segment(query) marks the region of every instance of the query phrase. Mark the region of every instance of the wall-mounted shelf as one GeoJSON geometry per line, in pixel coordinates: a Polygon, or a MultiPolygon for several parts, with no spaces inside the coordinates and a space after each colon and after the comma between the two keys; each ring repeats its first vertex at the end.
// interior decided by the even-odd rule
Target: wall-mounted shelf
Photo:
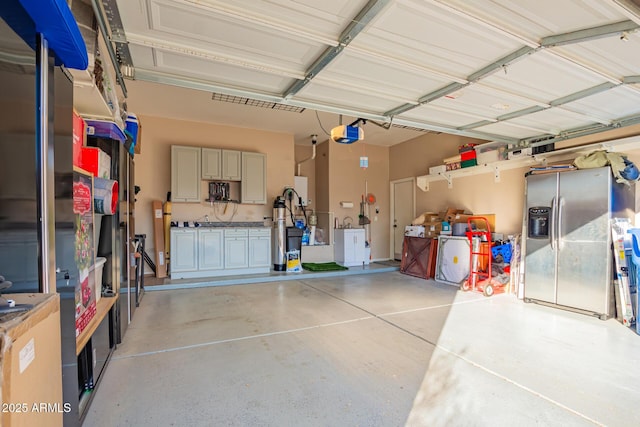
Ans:
{"type": "Polygon", "coordinates": [[[500,182],[500,171],[539,164],[540,162],[531,156],[527,156],[522,158],[508,160],[504,160],[466,168],[458,169],[431,175],[431,174],[416,177],[417,186],[423,191],[429,191],[429,184],[432,182],[445,180],[448,184],[448,188],[453,188],[453,179],[481,174],[493,173],[495,182],[500,182]]]}
{"type": "Polygon", "coordinates": [[[425,175],[416,177],[417,186],[423,191],[429,191],[429,183],[444,180],[448,182],[448,187],[453,188],[453,179],[481,174],[493,173],[495,182],[500,182],[500,171],[522,167],[544,164],[549,162],[572,161],[578,156],[596,150],[605,150],[613,152],[640,150],[640,136],[633,136],[620,139],[574,146],[561,149],[550,152],[542,153],[515,159],[499,161],[462,169],[454,170],[432,175],[425,175]]]}
{"type": "Polygon", "coordinates": [[[107,119],[114,120],[114,115],[113,111],[109,106],[93,81],[91,73],[87,70],[69,70],[74,78],[74,84],[73,101],[74,107],[81,116],[103,119],[107,119]]]}

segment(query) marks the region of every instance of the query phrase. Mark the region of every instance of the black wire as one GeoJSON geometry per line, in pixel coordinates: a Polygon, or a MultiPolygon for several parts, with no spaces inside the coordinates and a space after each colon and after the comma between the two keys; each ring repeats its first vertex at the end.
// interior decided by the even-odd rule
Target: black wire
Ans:
{"type": "Polygon", "coordinates": [[[330,136],[330,133],[326,131],[321,122],[318,113],[317,109],[315,112],[317,120],[322,130],[326,135],[330,136]]]}
{"type": "MultiPolygon", "coordinates": [[[[282,196],[286,196],[284,195],[289,191],[293,192],[298,198],[298,200],[300,204],[300,208],[302,209],[303,215],[305,219],[305,227],[308,223],[308,220],[305,208],[303,204],[302,203],[302,199],[295,189],[293,188],[285,188],[283,191],[282,196]]],[[[288,207],[290,214],[291,220],[294,226],[295,226],[294,214],[292,210],[293,197],[289,199],[290,207],[288,207]]],[[[286,208],[286,204],[285,202],[285,206],[286,208]]]]}

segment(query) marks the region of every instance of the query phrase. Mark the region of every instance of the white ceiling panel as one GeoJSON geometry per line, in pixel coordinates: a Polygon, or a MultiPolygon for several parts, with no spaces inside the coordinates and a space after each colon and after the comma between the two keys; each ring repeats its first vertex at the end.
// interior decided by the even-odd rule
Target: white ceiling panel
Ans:
{"type": "Polygon", "coordinates": [[[591,115],[605,119],[613,120],[628,116],[640,114],[640,90],[633,89],[624,86],[620,86],[609,91],[601,93],[579,100],[567,104],[566,107],[570,109],[587,115],[591,115]]]}
{"type": "Polygon", "coordinates": [[[637,75],[640,69],[640,32],[631,32],[622,36],[610,37],[594,40],[587,43],[581,43],[553,48],[552,50],[558,52],[567,58],[573,59],[605,74],[611,75],[615,78],[620,79],[625,76],[637,75]]]}
{"type": "Polygon", "coordinates": [[[368,94],[361,91],[350,88],[324,84],[319,78],[318,81],[314,80],[295,98],[304,102],[325,104],[332,107],[343,106],[347,109],[360,111],[372,114],[379,114],[397,105],[397,101],[386,99],[376,94],[368,94]]]}
{"type": "Polygon", "coordinates": [[[552,108],[509,120],[508,124],[527,127],[533,130],[537,129],[545,133],[558,134],[563,130],[594,124],[593,121],[579,115],[557,108],[552,108]]]}
{"type": "Polygon", "coordinates": [[[473,25],[468,21],[455,14],[442,9],[429,2],[414,0],[401,0],[395,2],[351,44],[359,48],[379,52],[392,58],[397,58],[464,79],[470,74],[491,62],[515,50],[521,46],[519,42],[501,37],[495,32],[473,25]]]}
{"type": "Polygon", "coordinates": [[[129,46],[131,55],[135,58],[135,66],[142,69],[152,69],[156,67],[156,61],[154,55],[154,49],[146,46],[134,45],[129,46]]]}
{"type": "Polygon", "coordinates": [[[603,0],[475,0],[442,0],[441,3],[445,4],[469,15],[474,16],[497,27],[529,40],[536,41],[550,35],[571,32],[587,28],[605,25],[612,22],[622,21],[628,18],[616,8],[603,0]]]}
{"type": "Polygon", "coordinates": [[[603,78],[593,73],[573,65],[568,61],[562,60],[546,52],[540,52],[529,56],[495,73],[483,80],[484,85],[489,86],[536,100],[542,102],[548,102],[598,85],[605,82],[603,78]]]}
{"type": "Polygon", "coordinates": [[[170,52],[156,52],[157,65],[156,70],[174,75],[180,75],[189,77],[214,81],[218,84],[223,84],[238,89],[243,89],[278,95],[293,81],[289,78],[271,74],[262,73],[256,70],[233,66],[222,63],[213,63],[204,59],[170,52]]]}
{"type": "Polygon", "coordinates": [[[444,79],[431,76],[418,67],[410,68],[396,62],[382,60],[378,58],[351,51],[347,49],[327,67],[317,79],[323,81],[327,79],[348,86],[361,88],[364,93],[378,93],[385,94],[387,98],[396,99],[397,103],[407,102],[415,100],[424,94],[437,89],[448,82],[444,79]]]}
{"type": "Polygon", "coordinates": [[[244,17],[248,22],[255,23],[260,22],[266,25],[280,28],[287,32],[320,40],[324,39],[337,40],[339,35],[356,14],[367,4],[367,0],[325,0],[321,1],[313,0],[271,0],[267,1],[245,0],[227,1],[201,0],[197,2],[204,7],[212,8],[220,13],[224,13],[238,17],[244,17]]]}
{"type": "MultiPolygon", "coordinates": [[[[214,15],[211,11],[186,4],[172,4],[168,2],[153,1],[150,6],[150,36],[161,40],[165,39],[174,44],[188,43],[184,50],[189,52],[189,47],[194,47],[220,55],[238,59],[242,58],[254,63],[260,63],[283,68],[303,74],[307,66],[326,47],[321,42],[314,42],[284,33],[275,28],[251,25],[247,22],[231,17],[214,15]]],[[[135,43],[136,35],[130,35],[135,43]]]]}
{"type": "Polygon", "coordinates": [[[435,106],[427,105],[423,105],[401,115],[400,118],[410,120],[415,120],[419,122],[425,122],[441,124],[450,127],[455,128],[470,124],[484,119],[482,117],[458,112],[452,109],[451,110],[435,106]]]}
{"type": "Polygon", "coordinates": [[[537,129],[532,129],[528,127],[520,126],[506,122],[499,122],[480,127],[474,129],[474,131],[495,135],[499,135],[507,137],[512,137],[521,139],[542,134],[541,130],[537,129]]]}
{"type": "Polygon", "coordinates": [[[481,85],[472,85],[462,89],[451,95],[440,98],[430,103],[430,105],[442,107],[487,118],[494,119],[505,114],[511,113],[538,105],[535,101],[503,92],[492,90],[481,85]]]}

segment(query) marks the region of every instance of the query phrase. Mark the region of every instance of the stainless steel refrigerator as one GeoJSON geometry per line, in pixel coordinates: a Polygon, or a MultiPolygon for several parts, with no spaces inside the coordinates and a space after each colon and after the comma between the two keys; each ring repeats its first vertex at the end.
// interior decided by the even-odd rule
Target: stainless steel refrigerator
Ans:
{"type": "Polygon", "coordinates": [[[635,201],[633,186],[615,183],[609,167],[532,175],[526,177],[526,208],[524,213],[525,257],[524,296],[525,302],[539,302],[596,315],[603,319],[615,315],[615,301],[613,295],[613,270],[615,266],[611,249],[610,219],[616,217],[630,218],[633,214],[635,201]]]}

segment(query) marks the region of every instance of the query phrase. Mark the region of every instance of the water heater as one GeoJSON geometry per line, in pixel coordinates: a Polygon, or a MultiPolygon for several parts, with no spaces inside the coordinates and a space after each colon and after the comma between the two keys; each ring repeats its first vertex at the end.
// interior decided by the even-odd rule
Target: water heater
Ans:
{"type": "MultiPolygon", "coordinates": [[[[302,200],[302,205],[306,207],[308,204],[308,178],[304,176],[294,176],[294,188],[297,194],[302,200]]],[[[297,207],[299,204],[299,202],[294,196],[294,202],[297,207]]]]}

